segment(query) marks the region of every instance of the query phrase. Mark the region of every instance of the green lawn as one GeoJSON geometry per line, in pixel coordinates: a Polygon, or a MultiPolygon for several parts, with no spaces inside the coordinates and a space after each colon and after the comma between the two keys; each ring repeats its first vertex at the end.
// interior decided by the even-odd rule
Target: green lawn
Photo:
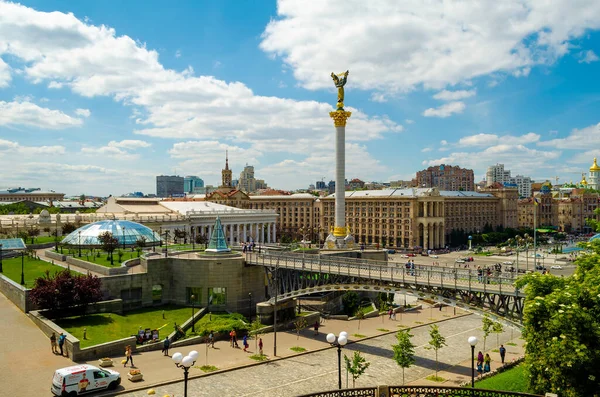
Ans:
{"type": "Polygon", "coordinates": [[[96,314],[55,320],[55,323],[80,340],[80,347],[87,347],[123,338],[137,334],[139,327],[155,329],[159,329],[161,340],[174,330],[174,323],[181,325],[191,317],[191,308],[171,305],[140,309],[128,312],[123,315],[111,313],[96,314]],[[87,328],[87,340],[83,339],[83,328],[87,328]],[[164,309],[165,319],[161,316],[164,309]]]}
{"type": "Polygon", "coordinates": [[[207,336],[211,330],[220,333],[228,333],[234,328],[238,331],[247,329],[249,325],[244,323],[244,318],[241,314],[237,313],[228,314],[224,313],[213,313],[204,315],[195,325],[195,333],[188,331],[187,335],[188,337],[200,335],[207,336]]]}
{"type": "MultiPolygon", "coordinates": [[[[130,248],[123,250],[123,254],[120,262],[118,253],[116,250],[113,254],[113,264],[112,266],[109,255],[107,252],[99,250],[81,249],[81,258],[79,255],[79,250],[76,248],[72,248],[68,249],[63,247],[62,254],[73,257],[73,258],[86,261],[107,267],[120,267],[122,263],[130,259],[137,258],[138,256],[137,251],[132,252],[130,248]]],[[[58,252],[60,253],[60,247],[58,252]]]]}
{"type": "Polygon", "coordinates": [[[524,365],[519,365],[515,367],[503,372],[475,383],[475,388],[491,390],[508,391],[528,393],[529,391],[527,383],[528,383],[524,373],[524,365]]]}
{"type": "MultiPolygon", "coordinates": [[[[52,274],[65,269],[45,261],[32,258],[28,256],[24,256],[24,261],[23,265],[25,286],[28,288],[32,288],[36,279],[43,276],[47,269],[52,274]]],[[[21,257],[8,259],[4,258],[2,261],[3,267],[3,275],[20,284],[21,278],[21,257]]]]}

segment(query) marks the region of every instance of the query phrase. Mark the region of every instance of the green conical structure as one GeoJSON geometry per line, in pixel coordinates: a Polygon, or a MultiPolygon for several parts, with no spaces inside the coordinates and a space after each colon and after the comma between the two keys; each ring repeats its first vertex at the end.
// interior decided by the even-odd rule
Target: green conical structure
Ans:
{"type": "Polygon", "coordinates": [[[214,252],[218,253],[231,252],[230,248],[228,248],[225,236],[222,227],[221,222],[218,216],[215,222],[210,240],[208,247],[205,251],[208,252],[214,252]]]}

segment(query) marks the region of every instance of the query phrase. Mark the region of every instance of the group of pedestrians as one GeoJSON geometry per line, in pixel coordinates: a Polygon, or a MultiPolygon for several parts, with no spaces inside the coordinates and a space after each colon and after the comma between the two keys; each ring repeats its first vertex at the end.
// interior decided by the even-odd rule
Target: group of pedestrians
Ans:
{"type": "Polygon", "coordinates": [[[396,318],[396,313],[391,307],[388,311],[389,318],[390,320],[394,320],[395,322],[396,318]]]}
{"type": "MultiPolygon", "coordinates": [[[[488,352],[484,355],[480,350],[477,357],[477,371],[480,376],[485,373],[489,373],[491,370],[491,358],[488,352]]],[[[499,350],[502,365],[504,365],[506,353],[506,348],[501,344],[499,350]]]]}
{"type": "MultiPolygon", "coordinates": [[[[66,335],[65,335],[61,332],[58,337],[56,335],[53,331],[50,337],[52,352],[55,354],[60,354],[62,357],[64,354],[64,344],[66,339],[66,335]]],[[[67,356],[68,358],[68,354],[67,352],[67,356]]]]}
{"type": "MultiPolygon", "coordinates": [[[[249,252],[253,252],[256,247],[256,243],[254,242],[248,242],[246,243],[242,243],[242,252],[244,253],[249,252]]],[[[258,252],[260,253],[260,245],[258,248],[258,252]]]]}

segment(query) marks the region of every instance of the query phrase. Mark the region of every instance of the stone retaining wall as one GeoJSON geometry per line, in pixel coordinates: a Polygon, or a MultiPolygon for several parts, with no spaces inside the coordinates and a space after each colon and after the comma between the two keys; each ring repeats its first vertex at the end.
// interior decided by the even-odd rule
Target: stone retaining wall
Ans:
{"type": "Polygon", "coordinates": [[[14,304],[21,310],[26,313],[37,308],[30,300],[28,296],[30,290],[24,287],[10,279],[2,274],[0,274],[0,291],[14,304]]]}
{"type": "Polygon", "coordinates": [[[126,274],[128,270],[128,267],[122,265],[119,267],[114,268],[110,268],[100,265],[96,264],[69,256],[66,257],[66,262],[73,265],[107,276],[113,275],[126,274]]]}
{"type": "Polygon", "coordinates": [[[49,250],[45,250],[47,251],[44,251],[44,256],[48,258],[60,261],[65,261],[66,259],[66,255],[65,255],[55,252],[49,250]]]}

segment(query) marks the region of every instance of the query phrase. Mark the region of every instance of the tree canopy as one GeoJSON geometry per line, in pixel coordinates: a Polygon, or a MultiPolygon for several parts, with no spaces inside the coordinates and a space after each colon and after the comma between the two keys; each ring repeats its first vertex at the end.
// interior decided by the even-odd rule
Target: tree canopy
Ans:
{"type": "Polygon", "coordinates": [[[517,286],[524,289],[526,296],[523,319],[526,344],[526,368],[529,374],[530,387],[535,393],[553,392],[565,397],[581,397],[594,396],[600,388],[600,351],[598,343],[600,337],[600,242],[589,243],[592,253],[584,254],[576,261],[577,267],[573,276],[563,278],[547,274],[531,273],[517,280],[517,286]]]}
{"type": "Polygon", "coordinates": [[[30,292],[29,296],[32,302],[44,309],[51,309],[57,317],[68,313],[63,310],[70,307],[79,307],[84,313],[87,305],[97,302],[102,299],[101,281],[97,276],[85,275],[80,275],[76,276],[66,269],[51,275],[47,270],[46,275],[35,280],[34,288],[30,292]]]}

